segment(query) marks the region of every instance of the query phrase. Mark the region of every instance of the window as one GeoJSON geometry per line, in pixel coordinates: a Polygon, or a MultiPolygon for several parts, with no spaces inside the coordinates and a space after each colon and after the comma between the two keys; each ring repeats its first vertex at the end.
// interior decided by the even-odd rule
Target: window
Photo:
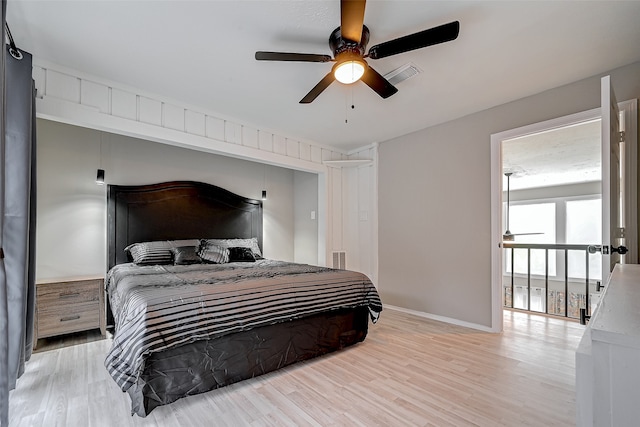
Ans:
{"type": "MultiPolygon", "coordinates": [[[[597,244],[602,241],[602,216],[601,199],[576,200],[570,200],[566,201],[566,243],[571,244],[597,244]]],[[[585,279],[585,257],[583,253],[579,253],[575,251],[570,251],[568,255],[568,269],[569,277],[585,279]]],[[[598,252],[597,254],[589,254],[589,275],[590,279],[602,279],[602,269],[601,264],[602,258],[598,252]]]]}
{"type": "MultiPolygon", "coordinates": [[[[534,204],[518,204],[510,207],[510,231],[516,235],[514,241],[516,243],[543,243],[552,244],[556,242],[556,203],[536,203],[534,204]],[[527,234],[517,235],[520,233],[536,233],[534,234],[527,234]]],[[[531,250],[531,274],[545,275],[545,250],[531,250]]],[[[514,272],[522,274],[527,274],[527,249],[516,249],[514,252],[514,272]]],[[[556,275],[556,270],[555,257],[550,254],[549,265],[549,275],[556,275]]],[[[511,251],[507,251],[507,272],[511,273],[511,251]]]]}
{"type": "MultiPolygon", "coordinates": [[[[599,244],[601,240],[601,195],[570,197],[548,199],[538,202],[525,201],[512,203],[509,210],[510,231],[516,235],[514,243],[579,244],[599,244]],[[519,235],[519,233],[536,233],[519,235]]],[[[585,279],[585,254],[581,251],[568,251],[568,264],[567,271],[570,279],[585,279]]],[[[565,267],[563,251],[548,250],[548,277],[564,276],[565,267]]],[[[531,274],[545,276],[545,249],[531,249],[531,274]]],[[[527,249],[514,249],[513,267],[515,274],[527,275],[527,249]]],[[[600,280],[602,276],[601,257],[599,253],[589,255],[589,279],[600,280]]],[[[511,274],[511,250],[505,252],[505,273],[511,274]]]]}

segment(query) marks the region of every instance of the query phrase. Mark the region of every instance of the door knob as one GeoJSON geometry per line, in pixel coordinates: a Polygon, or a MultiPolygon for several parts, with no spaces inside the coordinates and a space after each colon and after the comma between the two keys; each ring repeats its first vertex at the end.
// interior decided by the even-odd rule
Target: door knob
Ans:
{"type": "Polygon", "coordinates": [[[627,247],[623,246],[622,245],[617,247],[611,246],[610,247],[610,252],[609,251],[609,246],[594,245],[590,245],[589,247],[588,245],[588,251],[590,254],[594,254],[597,252],[601,252],[605,255],[609,254],[610,253],[616,252],[622,255],[626,254],[628,251],[627,247]]]}
{"type": "Polygon", "coordinates": [[[621,255],[623,255],[627,253],[628,251],[627,247],[621,245],[617,247],[611,246],[611,252],[617,252],[621,255]]]}

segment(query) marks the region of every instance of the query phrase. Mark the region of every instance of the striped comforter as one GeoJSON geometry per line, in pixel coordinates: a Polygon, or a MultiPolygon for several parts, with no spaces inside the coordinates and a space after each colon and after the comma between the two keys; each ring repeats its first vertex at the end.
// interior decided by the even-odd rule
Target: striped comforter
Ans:
{"type": "Polygon", "coordinates": [[[107,288],[115,321],[115,333],[112,347],[105,361],[105,365],[110,374],[124,392],[133,385],[144,366],[145,357],[149,354],[198,340],[213,338],[259,326],[273,324],[335,309],[368,306],[372,322],[376,322],[382,307],[377,291],[368,278],[361,273],[269,260],[261,260],[254,263],[137,266],[133,264],[120,264],[109,271],[107,278],[107,288]]]}

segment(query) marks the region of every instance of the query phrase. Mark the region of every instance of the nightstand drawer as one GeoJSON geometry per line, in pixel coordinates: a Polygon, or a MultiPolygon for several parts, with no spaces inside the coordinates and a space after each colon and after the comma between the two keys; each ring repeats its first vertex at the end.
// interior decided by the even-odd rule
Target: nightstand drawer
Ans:
{"type": "Polygon", "coordinates": [[[100,314],[99,305],[96,303],[75,304],[71,309],[63,307],[47,310],[38,311],[38,337],[44,337],[51,336],[74,332],[83,331],[100,327],[100,314]]]}
{"type": "Polygon", "coordinates": [[[100,290],[96,285],[96,281],[80,281],[76,282],[68,282],[52,283],[44,285],[39,285],[37,289],[37,300],[41,310],[54,309],[59,306],[65,306],[78,304],[86,302],[98,302],[100,298],[100,290]]]}

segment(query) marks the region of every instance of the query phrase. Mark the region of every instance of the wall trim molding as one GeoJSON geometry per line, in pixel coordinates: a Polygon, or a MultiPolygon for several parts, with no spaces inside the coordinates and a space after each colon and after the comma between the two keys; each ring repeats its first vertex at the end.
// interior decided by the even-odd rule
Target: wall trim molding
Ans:
{"type": "Polygon", "coordinates": [[[237,157],[279,165],[276,159],[286,158],[282,166],[308,171],[308,162],[322,166],[322,161],[345,160],[347,155],[346,151],[312,141],[300,139],[279,131],[263,128],[196,106],[189,105],[157,94],[153,94],[115,82],[88,75],[38,58],[34,58],[33,75],[37,92],[38,117],[91,128],[125,134],[134,137],[146,138],[145,132],[135,136],[133,129],[156,129],[155,133],[166,134],[166,139],[155,138],[155,142],[168,143],[204,151],[210,144],[218,155],[228,153],[237,157]],[[238,146],[248,148],[245,153],[236,153],[238,146]],[[296,167],[297,160],[301,160],[300,166],[296,167]],[[197,137],[198,142],[193,143],[193,137],[197,137]],[[118,131],[123,128],[127,133],[118,131]]]}
{"type": "Polygon", "coordinates": [[[457,319],[452,318],[414,310],[391,305],[384,304],[384,308],[401,312],[433,320],[468,328],[477,330],[485,332],[496,333],[502,332],[501,331],[492,329],[493,328],[487,326],[469,322],[464,321],[457,319]]]}
{"type": "Polygon", "coordinates": [[[348,151],[346,154],[349,156],[357,155],[362,152],[372,149],[377,149],[379,143],[375,142],[348,151]]]}

